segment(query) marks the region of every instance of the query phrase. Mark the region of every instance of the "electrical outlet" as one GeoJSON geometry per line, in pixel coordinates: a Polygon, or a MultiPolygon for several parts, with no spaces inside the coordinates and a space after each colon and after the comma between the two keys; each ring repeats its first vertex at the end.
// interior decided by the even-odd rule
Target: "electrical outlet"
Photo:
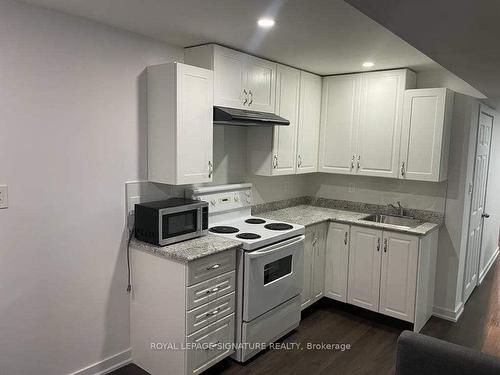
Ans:
{"type": "Polygon", "coordinates": [[[0,185],[0,209],[9,207],[8,206],[8,189],[7,185],[0,185]]]}

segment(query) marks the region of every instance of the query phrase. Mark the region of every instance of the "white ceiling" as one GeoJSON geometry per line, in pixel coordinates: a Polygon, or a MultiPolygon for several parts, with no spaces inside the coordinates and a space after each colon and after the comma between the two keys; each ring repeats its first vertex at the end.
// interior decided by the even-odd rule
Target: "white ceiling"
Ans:
{"type": "Polygon", "coordinates": [[[210,42],[214,42],[245,51],[322,75],[362,71],[362,63],[368,60],[377,63],[372,69],[383,69],[408,67],[416,71],[438,71],[465,87],[474,95],[481,96],[479,92],[448,72],[428,57],[342,0],[140,0],[25,0],[24,2],[43,6],[56,10],[94,20],[109,25],[141,34],[183,47],[210,42]],[[255,21],[262,16],[270,16],[276,19],[276,26],[269,30],[258,29],[255,21]]]}
{"type": "Polygon", "coordinates": [[[446,68],[471,84],[490,98],[500,97],[500,24],[499,20],[500,12],[500,0],[441,0],[437,1],[423,0],[419,1],[411,0],[345,0],[353,5],[425,53],[446,68]]]}

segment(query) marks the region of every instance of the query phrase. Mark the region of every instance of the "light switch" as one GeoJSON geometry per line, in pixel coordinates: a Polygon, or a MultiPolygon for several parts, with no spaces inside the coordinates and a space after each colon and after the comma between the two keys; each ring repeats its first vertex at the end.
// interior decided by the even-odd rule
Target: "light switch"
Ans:
{"type": "Polygon", "coordinates": [[[8,189],[7,185],[0,185],[0,209],[7,208],[8,206],[8,189]]]}

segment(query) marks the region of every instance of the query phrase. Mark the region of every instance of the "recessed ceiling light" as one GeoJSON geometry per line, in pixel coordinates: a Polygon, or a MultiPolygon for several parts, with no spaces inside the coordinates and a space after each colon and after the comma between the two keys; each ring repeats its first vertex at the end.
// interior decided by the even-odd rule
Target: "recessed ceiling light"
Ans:
{"type": "Polygon", "coordinates": [[[373,67],[375,64],[372,62],[364,62],[362,65],[363,67],[368,68],[373,67]]]}
{"type": "Polygon", "coordinates": [[[262,18],[258,20],[258,26],[262,27],[263,28],[270,28],[274,26],[275,24],[275,23],[274,19],[268,18],[262,18]]]}

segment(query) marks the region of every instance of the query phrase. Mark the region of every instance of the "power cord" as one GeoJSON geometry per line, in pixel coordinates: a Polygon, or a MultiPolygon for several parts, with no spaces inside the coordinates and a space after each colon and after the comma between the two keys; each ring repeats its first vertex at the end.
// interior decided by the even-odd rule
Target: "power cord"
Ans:
{"type": "Polygon", "coordinates": [[[129,232],[129,236],[127,244],[127,281],[128,279],[127,291],[129,294],[132,290],[131,279],[131,274],[130,255],[130,244],[132,239],[134,235],[135,226],[135,224],[129,232]]]}

